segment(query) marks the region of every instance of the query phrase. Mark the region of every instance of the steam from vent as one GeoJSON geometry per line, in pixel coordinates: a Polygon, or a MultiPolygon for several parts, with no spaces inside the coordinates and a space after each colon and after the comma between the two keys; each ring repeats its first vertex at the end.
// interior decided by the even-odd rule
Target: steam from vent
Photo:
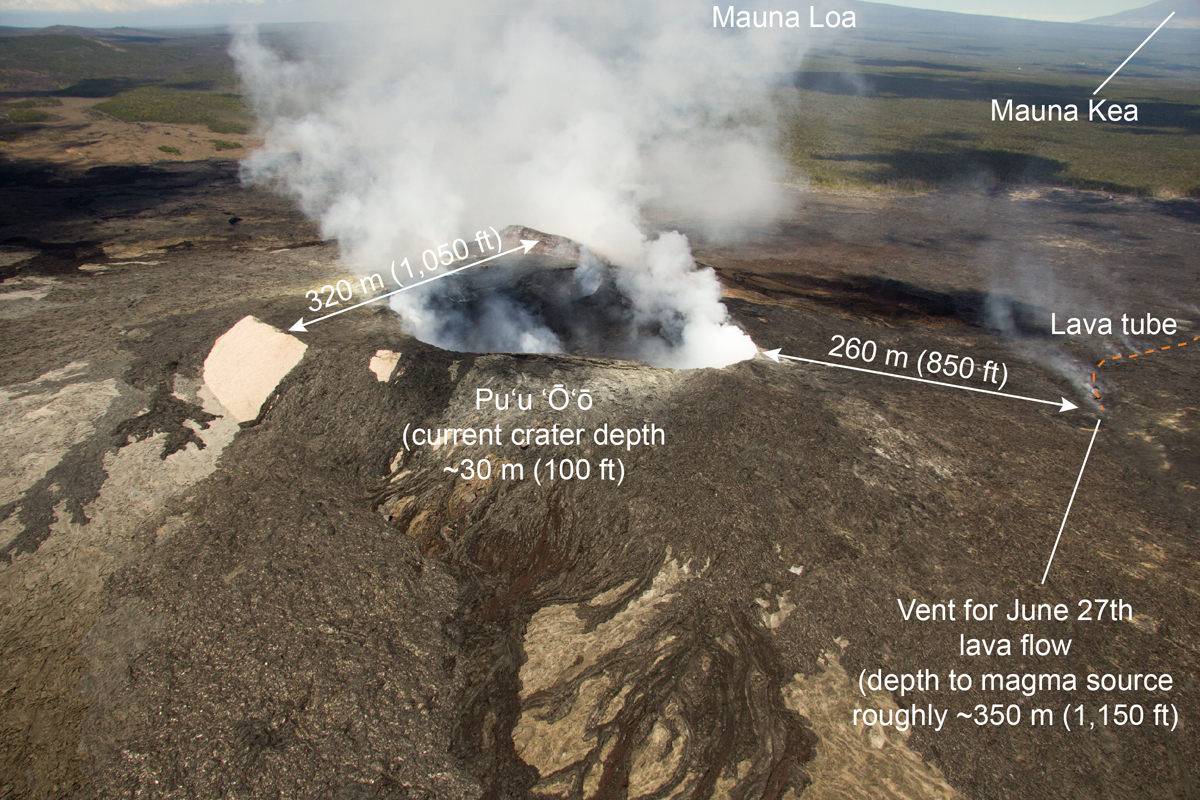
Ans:
{"type": "MultiPolygon", "coordinates": [[[[744,36],[713,28],[705,8],[682,2],[609,6],[531,1],[505,4],[441,3],[421,10],[406,2],[403,16],[385,23],[330,28],[300,56],[282,57],[251,32],[237,37],[231,51],[264,127],[266,147],[243,163],[244,177],[287,193],[341,245],[347,260],[370,271],[479,230],[518,224],[572,238],[617,266],[611,277],[636,332],[627,354],[654,364],[679,367],[722,366],[755,355],[751,339],[729,321],[714,273],[697,268],[682,234],[651,235],[643,213],[650,203],[667,213],[706,221],[713,236],[767,223],[781,210],[780,166],[772,149],[769,92],[785,44],[798,55],[795,38],[772,30],[744,36]]],[[[397,296],[393,305],[416,336],[443,346],[474,350],[551,352],[563,349],[562,332],[554,329],[540,309],[500,292],[464,317],[445,298],[453,279],[397,296]]],[[[586,265],[575,271],[579,297],[599,284],[586,265]]]]}

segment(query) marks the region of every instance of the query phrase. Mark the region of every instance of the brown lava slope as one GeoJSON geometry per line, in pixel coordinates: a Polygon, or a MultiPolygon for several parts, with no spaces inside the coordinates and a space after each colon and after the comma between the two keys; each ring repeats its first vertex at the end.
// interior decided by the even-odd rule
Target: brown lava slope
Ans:
{"type": "MultiPolygon", "coordinates": [[[[1197,204],[1114,200],[1078,193],[900,197],[807,194],[796,219],[739,247],[699,243],[697,258],[721,271],[733,316],[762,347],[823,359],[833,334],[866,337],[916,354],[925,347],[1007,361],[1015,394],[1079,401],[1078,412],[758,358],[720,370],[673,371],[593,357],[453,354],[414,341],[387,310],[350,313],[301,335],[309,349],[252,422],[238,426],[208,400],[198,378],[213,341],[247,314],[285,330],[304,310],[303,292],[336,274],[336,252],[278,199],[237,186],[230,163],[198,163],[71,175],[7,169],[0,193],[7,276],[0,299],[0,359],[12,447],[0,575],[0,795],[16,797],[807,797],[1132,798],[1193,796],[1197,764],[1197,484],[1195,353],[1111,375],[1105,389],[1112,399],[1049,582],[1037,583],[1096,418],[1070,380],[1029,355],[1054,346],[1035,336],[1040,314],[1074,292],[1190,320],[1196,297],[1197,204]],[[861,669],[897,672],[1171,672],[1175,691],[1131,694],[934,692],[857,697],[861,669]],[[1002,604],[1120,597],[1134,606],[1133,622],[967,626],[903,623],[895,599],[934,602],[969,598],[1002,604]],[[403,448],[403,428],[598,426],[665,428],[666,444],[628,451],[599,446],[403,448]],[[952,715],[984,702],[1044,707],[1167,700],[1179,707],[1180,728],[977,727],[952,715]],[[1025,631],[1074,639],[1069,659],[958,657],[958,635],[1015,638],[1025,631]],[[535,461],[564,456],[624,459],[625,483],[531,480],[535,461]],[[903,733],[851,726],[852,708],[949,707],[946,728],[903,733]],[[481,457],[524,466],[526,480],[465,480],[443,468],[481,457]],[[535,395],[531,411],[475,411],[478,387],[535,395]],[[555,383],[592,392],[593,409],[552,412],[539,401],[555,383]],[[378,349],[403,354],[386,382],[367,369],[378,349]],[[1008,349],[987,325],[1027,336],[1008,349]],[[1042,281],[1022,282],[1020,267],[1033,262],[1042,281]],[[1037,237],[1011,222],[1037,218],[1037,237]]],[[[1061,353],[1086,367],[1093,353],[1061,353]]]]}

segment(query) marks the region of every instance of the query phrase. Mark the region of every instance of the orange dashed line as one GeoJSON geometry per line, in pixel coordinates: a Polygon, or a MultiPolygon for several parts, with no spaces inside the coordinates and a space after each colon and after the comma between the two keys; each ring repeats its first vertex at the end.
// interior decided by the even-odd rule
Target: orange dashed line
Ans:
{"type": "MultiPolygon", "coordinates": [[[[1152,349],[1139,353],[1134,353],[1126,355],[1118,355],[1110,356],[1113,361],[1124,358],[1132,359],[1142,355],[1158,352],[1152,349]]],[[[1180,347],[1187,346],[1190,342],[1184,341],[1173,345],[1169,345],[1160,347],[1160,351],[1171,349],[1173,347],[1180,347]]],[[[1097,399],[1102,399],[1097,388],[1093,385],[1093,391],[1097,399]]],[[[1105,358],[1096,365],[1101,368],[1109,359],[1105,358]]],[[[1092,372],[1092,383],[1096,384],[1096,373],[1092,372]]],[[[1192,342],[1200,341],[1200,336],[1193,337],[1192,342]]],[[[1099,409],[1104,410],[1103,404],[1101,404],[1099,409]]]]}

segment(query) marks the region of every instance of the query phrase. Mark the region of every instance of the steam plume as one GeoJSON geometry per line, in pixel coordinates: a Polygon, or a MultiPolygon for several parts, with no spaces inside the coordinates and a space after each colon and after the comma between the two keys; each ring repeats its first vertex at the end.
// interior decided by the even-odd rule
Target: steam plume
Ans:
{"type": "MultiPolygon", "coordinates": [[[[787,38],[781,32],[756,31],[751,38],[713,29],[704,7],[678,2],[623,6],[534,2],[492,4],[479,2],[405,8],[403,16],[381,24],[327,29],[304,57],[288,59],[265,47],[253,31],[237,37],[231,50],[264,127],[266,147],[243,163],[245,178],[286,192],[339,243],[351,264],[380,266],[477,231],[517,223],[572,238],[617,265],[611,282],[622,295],[637,332],[629,353],[658,366],[722,366],[754,355],[754,343],[728,320],[714,273],[696,268],[685,238],[675,233],[651,235],[642,212],[650,203],[726,231],[769,222],[780,209],[779,166],[771,148],[768,92],[787,38]]],[[[439,281],[430,292],[398,294],[394,306],[415,335],[439,345],[477,350],[556,351],[563,343],[537,311],[510,297],[496,296],[466,319],[454,319],[453,303],[437,302],[451,281],[439,281]]],[[[585,268],[576,275],[582,296],[595,281],[585,268]]]]}

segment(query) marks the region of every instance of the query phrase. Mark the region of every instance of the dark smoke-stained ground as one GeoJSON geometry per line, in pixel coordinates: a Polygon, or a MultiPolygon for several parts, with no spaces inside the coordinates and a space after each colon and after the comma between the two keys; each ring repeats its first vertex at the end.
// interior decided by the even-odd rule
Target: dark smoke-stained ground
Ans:
{"type": "MultiPolygon", "coordinates": [[[[216,437],[221,421],[153,398],[189,394],[213,341],[248,313],[285,330],[304,309],[303,290],[327,281],[337,253],[276,199],[237,187],[219,164],[167,171],[156,203],[133,206],[154,170],[98,194],[121,213],[66,216],[47,200],[1,230],[18,258],[0,346],[7,403],[75,388],[122,398],[57,463],[58,487],[22,497],[7,520],[38,509],[50,535],[15,548],[0,574],[3,795],[46,797],[784,797],[869,796],[926,797],[1187,797],[1198,769],[1196,669],[1196,353],[1137,365],[1104,378],[1107,412],[1049,582],[1037,584],[1096,417],[1064,371],[1005,347],[980,316],[983,297],[1019,314],[1015,333],[1032,336],[1041,311],[1081,295],[1097,306],[1194,318],[1196,205],[1059,193],[898,197],[809,194],[797,219],[735,248],[702,242],[697,254],[725,277],[732,315],[762,347],[823,359],[834,333],[919,352],[925,347],[1007,361],[1016,394],[1078,401],[1079,413],[757,358],[722,370],[673,371],[590,357],[449,353],[413,341],[386,310],[354,312],[310,329],[307,354],[254,421],[216,437]],[[857,698],[860,670],[1172,672],[1182,725],[1173,733],[1154,726],[1086,732],[950,723],[941,732],[875,733],[847,728],[845,708],[933,703],[955,712],[997,702],[1061,709],[1080,695],[926,694],[857,698]],[[1010,625],[942,626],[901,623],[895,599],[1057,602],[1120,596],[1139,614],[1133,623],[1031,627],[1037,634],[1073,637],[1071,659],[958,657],[958,636],[1017,636],[1010,625]],[[666,445],[627,453],[587,444],[574,458],[624,458],[625,483],[532,481],[533,462],[563,453],[534,446],[404,452],[403,427],[598,425],[664,427],[666,445]],[[593,410],[475,412],[476,387],[539,393],[557,383],[593,391],[593,410]],[[491,453],[493,463],[524,464],[526,481],[464,481],[443,468],[491,453]],[[102,272],[67,261],[38,242],[95,242],[107,255],[102,272]],[[221,450],[209,473],[167,483],[167,468],[221,450]],[[366,365],[380,348],[403,354],[391,379],[380,383],[366,365]],[[210,444],[166,454],[163,445],[187,429],[210,444]],[[89,367],[41,385],[35,379],[73,361],[89,367]],[[152,437],[125,445],[132,419],[152,437]],[[89,515],[67,525],[66,498],[89,515]],[[139,491],[162,494],[157,504],[132,505],[139,491]]],[[[1160,702],[1142,695],[1082,702],[1160,702]]],[[[1012,348],[1046,349],[1041,338],[1012,348]]]]}

